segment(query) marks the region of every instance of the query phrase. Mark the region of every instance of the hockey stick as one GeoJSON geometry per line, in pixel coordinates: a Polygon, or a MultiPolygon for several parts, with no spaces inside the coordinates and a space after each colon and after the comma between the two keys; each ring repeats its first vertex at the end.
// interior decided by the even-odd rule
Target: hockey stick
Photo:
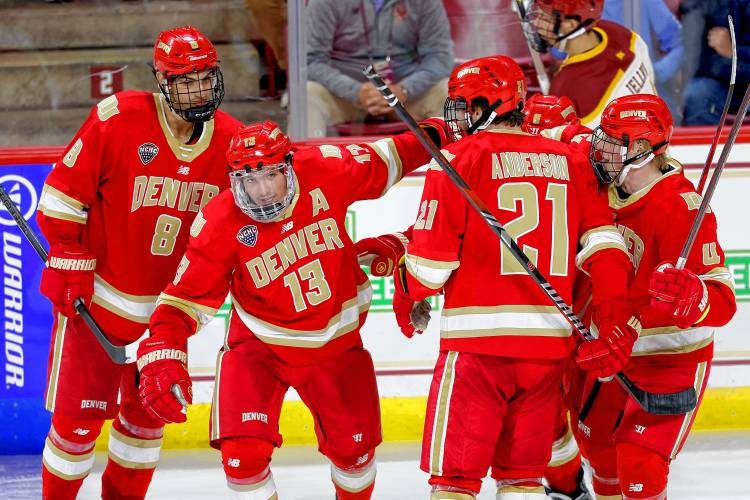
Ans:
{"type": "Polygon", "coordinates": [[[697,234],[714,192],[719,179],[744,120],[750,103],[750,86],[745,93],[735,120],[724,145],[716,167],[709,182],[692,225],[687,239],[684,245],[675,267],[678,269],[683,269],[696,238],[697,234]]]}
{"type": "MultiPolygon", "coordinates": [[[[508,249],[528,274],[550,299],[578,334],[588,342],[595,338],[547,280],[528,258],[514,240],[481,200],[455,170],[390,90],[379,75],[374,70],[372,66],[367,66],[364,73],[417,138],[422,145],[458,188],[470,204],[481,216],[495,234],[508,249]]],[[[624,373],[620,372],[615,377],[646,412],[657,414],[684,414],[695,408],[697,401],[695,389],[691,388],[676,393],[660,394],[647,392],[637,387],[624,373]]]]}
{"type": "MultiPolygon", "coordinates": [[[[126,346],[117,346],[111,343],[106,337],[90,313],[82,300],[79,298],[74,301],[74,307],[89,327],[107,354],[114,363],[119,365],[131,363],[136,360],[135,347],[137,347],[137,342],[126,346]]],[[[20,212],[3,187],[0,185],[0,200],[9,212],[18,226],[41,259],[46,263],[47,261],[47,252],[41,243],[38,237],[20,212]]]]}
{"type": "MultiPolygon", "coordinates": [[[[543,95],[549,95],[550,81],[543,62],[539,53],[533,49],[528,39],[524,36],[527,46],[529,50],[534,68],[537,74],[537,79],[543,95]]],[[[516,0],[517,12],[522,26],[522,30],[524,30],[524,26],[530,26],[530,22],[526,16],[526,8],[524,4],[524,0],[516,0]]]]}
{"type": "Polygon", "coordinates": [[[732,99],[735,83],[737,60],[737,55],[735,34],[732,17],[728,14],[728,23],[730,34],[732,50],[732,59],[730,83],[719,123],[714,137],[705,163],[701,175],[696,191],[700,194],[702,194],[705,183],[721,133],[725,124],[727,115],[732,99]]]}

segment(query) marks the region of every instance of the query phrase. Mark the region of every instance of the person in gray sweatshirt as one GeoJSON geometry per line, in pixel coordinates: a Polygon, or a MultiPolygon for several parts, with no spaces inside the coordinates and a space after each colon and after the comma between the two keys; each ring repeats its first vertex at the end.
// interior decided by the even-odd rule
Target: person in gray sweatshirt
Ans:
{"type": "Polygon", "coordinates": [[[377,120],[389,121],[395,118],[384,99],[361,72],[371,62],[397,96],[417,120],[442,115],[442,107],[447,94],[447,79],[454,66],[453,46],[448,22],[442,1],[433,0],[310,0],[307,8],[308,136],[324,136],[328,127],[348,121],[363,121],[368,115],[377,120]]]}

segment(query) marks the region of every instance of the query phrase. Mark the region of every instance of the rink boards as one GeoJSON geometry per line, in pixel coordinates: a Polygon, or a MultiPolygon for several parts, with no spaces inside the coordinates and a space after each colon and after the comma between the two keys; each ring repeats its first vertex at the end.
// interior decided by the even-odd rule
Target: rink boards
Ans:
{"type": "MultiPolygon", "coordinates": [[[[707,395],[695,427],[709,429],[743,427],[750,421],[750,337],[744,329],[750,322],[750,236],[746,215],[750,210],[750,148],[749,143],[736,144],[711,205],[719,220],[719,239],[727,254],[727,264],[735,280],[739,311],[730,324],[716,331],[716,357],[707,395]]],[[[2,362],[6,384],[0,384],[0,414],[2,422],[23,421],[25,432],[11,425],[2,428],[19,430],[0,435],[0,448],[10,451],[39,449],[48,421],[42,400],[51,316],[48,303],[37,291],[41,264],[25,241],[20,245],[23,267],[23,330],[20,334],[9,326],[9,294],[14,294],[8,279],[8,268],[18,261],[8,250],[19,238],[19,233],[9,220],[8,212],[1,212],[0,217],[4,234],[4,266],[6,271],[4,321],[6,328],[2,362]]],[[[426,397],[438,348],[439,302],[434,304],[433,320],[425,334],[409,340],[400,335],[390,308],[392,285],[391,279],[373,279],[374,302],[362,333],[365,345],[374,358],[382,401],[385,440],[411,440],[420,438],[426,397]]],[[[190,371],[195,381],[195,405],[191,406],[189,424],[182,426],[169,426],[165,447],[205,446],[216,353],[222,342],[229,307],[223,309],[215,320],[190,340],[190,371]]],[[[422,171],[401,181],[383,199],[358,203],[351,207],[347,221],[347,229],[355,240],[405,228],[414,222],[424,178],[422,171]]],[[[0,150],[0,183],[14,196],[31,223],[44,178],[51,167],[51,162],[33,162],[39,155],[5,154],[0,150]]],[[[282,419],[285,444],[313,443],[312,420],[294,391],[289,392],[282,419]]],[[[687,177],[697,180],[708,146],[683,143],[672,147],[671,154],[687,166],[687,177]]],[[[664,218],[670,214],[653,214],[664,218]]]]}

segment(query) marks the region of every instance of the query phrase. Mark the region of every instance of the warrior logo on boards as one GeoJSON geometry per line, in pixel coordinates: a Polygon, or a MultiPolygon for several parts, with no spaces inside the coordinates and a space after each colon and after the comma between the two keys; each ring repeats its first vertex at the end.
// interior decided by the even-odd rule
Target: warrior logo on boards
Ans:
{"type": "Polygon", "coordinates": [[[159,151],[159,147],[152,143],[145,143],[138,147],[138,154],[140,159],[144,166],[150,163],[155,157],[159,151]]]}
{"type": "Polygon", "coordinates": [[[257,226],[253,225],[247,225],[240,229],[237,235],[238,241],[246,245],[251,247],[255,246],[257,241],[257,237],[258,233],[257,226]]]}

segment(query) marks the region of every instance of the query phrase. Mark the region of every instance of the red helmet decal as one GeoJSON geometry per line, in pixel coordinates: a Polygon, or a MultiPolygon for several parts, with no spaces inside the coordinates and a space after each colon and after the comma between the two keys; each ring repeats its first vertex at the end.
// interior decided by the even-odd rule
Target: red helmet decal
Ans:
{"type": "Polygon", "coordinates": [[[524,111],[526,115],[522,126],[523,130],[529,133],[538,133],[543,130],[568,124],[579,124],[580,120],[570,99],[566,96],[558,96],[535,94],[526,101],[524,111]]]}
{"type": "Polygon", "coordinates": [[[192,26],[187,26],[160,32],[155,44],[153,62],[155,69],[169,77],[216,67],[218,63],[217,54],[214,46],[202,33],[192,26]]]}
{"type": "Polygon", "coordinates": [[[291,150],[291,143],[288,138],[274,122],[268,120],[264,122],[240,127],[232,137],[226,156],[227,163],[230,171],[252,169],[259,169],[265,166],[283,163],[291,150]]]}
{"type": "Polygon", "coordinates": [[[673,121],[671,113],[665,102],[660,97],[649,94],[635,94],[616,98],[609,103],[602,114],[600,125],[603,131],[609,136],[622,140],[626,138],[631,145],[635,140],[644,139],[648,141],[652,147],[659,145],[653,152],[658,155],[664,152],[673,132],[673,121]]]}
{"type": "Polygon", "coordinates": [[[520,67],[512,58],[500,55],[471,60],[456,67],[451,74],[448,85],[449,99],[463,98],[469,106],[475,98],[485,98],[490,105],[499,100],[501,104],[494,110],[499,115],[505,114],[516,109],[524,102],[526,94],[526,78],[520,67]]]}

